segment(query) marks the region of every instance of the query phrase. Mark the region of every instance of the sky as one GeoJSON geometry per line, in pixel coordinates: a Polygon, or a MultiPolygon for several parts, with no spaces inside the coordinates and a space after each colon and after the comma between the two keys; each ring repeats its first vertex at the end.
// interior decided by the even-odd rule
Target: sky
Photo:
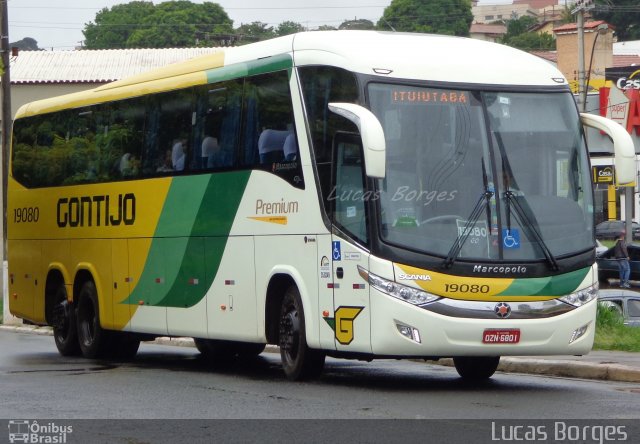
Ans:
{"type": "MultiPolygon", "coordinates": [[[[35,38],[40,48],[60,50],[71,50],[78,46],[84,38],[82,32],[85,24],[94,21],[96,13],[105,7],[109,8],[117,4],[128,3],[128,0],[8,0],[9,41],[14,42],[27,37],[35,38]]],[[[392,0],[214,0],[213,2],[220,4],[234,22],[234,26],[259,21],[274,27],[285,21],[297,22],[310,29],[323,25],[339,26],[343,21],[356,19],[367,19],[376,23],[392,0]]],[[[511,0],[483,0],[480,4],[490,4],[511,3],[511,0]]],[[[202,3],[202,0],[191,0],[195,3],[202,3]]],[[[162,1],[153,1],[157,4],[162,1]]]]}

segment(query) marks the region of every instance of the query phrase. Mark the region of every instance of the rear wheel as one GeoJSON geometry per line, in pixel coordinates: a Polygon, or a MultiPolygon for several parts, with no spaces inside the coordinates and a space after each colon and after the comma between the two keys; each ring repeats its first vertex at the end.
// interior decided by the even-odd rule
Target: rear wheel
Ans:
{"type": "Polygon", "coordinates": [[[52,317],[51,322],[53,329],[54,340],[59,353],[63,356],[74,356],[80,354],[80,348],[77,333],[76,320],[73,305],[68,302],[66,288],[62,282],[56,290],[54,298],[54,306],[52,312],[52,317]]]}
{"type": "Polygon", "coordinates": [[[98,300],[95,285],[92,281],[88,281],[83,284],[78,296],[77,321],[77,331],[80,348],[84,357],[94,359],[106,355],[108,342],[107,333],[100,325],[98,300]]]}
{"type": "Polygon", "coordinates": [[[453,359],[455,367],[458,373],[463,379],[471,381],[479,381],[488,379],[494,374],[499,364],[500,357],[471,357],[463,356],[461,357],[454,357],[453,359]]]}
{"type": "Polygon", "coordinates": [[[293,380],[302,380],[316,377],[320,375],[324,366],[325,354],[318,350],[310,349],[306,344],[305,324],[303,308],[298,289],[294,286],[290,286],[286,291],[282,302],[279,326],[279,344],[283,369],[288,379],[293,380]]]}

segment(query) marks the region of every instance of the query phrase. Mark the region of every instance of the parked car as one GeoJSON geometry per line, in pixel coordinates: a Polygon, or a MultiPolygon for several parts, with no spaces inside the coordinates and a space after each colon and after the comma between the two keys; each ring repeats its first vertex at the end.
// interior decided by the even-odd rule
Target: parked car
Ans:
{"type": "Polygon", "coordinates": [[[640,294],[639,292],[622,289],[605,289],[599,291],[598,302],[621,316],[625,325],[636,327],[640,327],[640,294]]]}
{"type": "MultiPolygon", "coordinates": [[[[607,220],[609,221],[604,221],[598,224],[595,229],[595,234],[596,238],[601,239],[616,239],[619,235],[625,228],[625,222],[620,220],[607,220]]],[[[640,238],[640,225],[636,222],[632,222],[632,238],[635,240],[640,238]]]]}
{"type": "Polygon", "coordinates": [[[596,257],[598,257],[600,256],[607,251],[608,251],[609,248],[601,243],[600,241],[596,239],[596,247],[595,249],[596,257]]]}
{"type": "MultiPolygon", "coordinates": [[[[596,256],[596,260],[598,267],[598,278],[602,286],[608,284],[608,279],[619,279],[619,273],[618,262],[614,256],[614,248],[610,248],[599,256],[596,256]]],[[[628,244],[627,247],[630,259],[630,281],[640,281],[640,245],[628,244]]]]}

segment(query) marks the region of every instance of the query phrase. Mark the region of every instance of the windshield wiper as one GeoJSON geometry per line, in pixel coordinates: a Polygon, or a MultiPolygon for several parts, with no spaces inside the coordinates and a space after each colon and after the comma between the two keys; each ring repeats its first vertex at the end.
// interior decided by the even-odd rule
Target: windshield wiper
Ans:
{"type": "Polygon", "coordinates": [[[516,197],[517,197],[512,191],[508,190],[504,193],[507,205],[507,229],[509,233],[511,232],[510,213],[511,203],[515,210],[516,215],[520,224],[527,232],[527,236],[534,239],[537,242],[550,266],[553,271],[557,271],[559,268],[558,263],[539,232],[516,197]]]}
{"type": "Polygon", "coordinates": [[[494,190],[488,188],[481,195],[468,218],[462,230],[462,234],[457,236],[456,239],[442,265],[443,268],[450,268],[457,258],[464,244],[471,233],[471,229],[477,221],[482,213],[483,203],[488,203],[494,194],[494,190]]]}

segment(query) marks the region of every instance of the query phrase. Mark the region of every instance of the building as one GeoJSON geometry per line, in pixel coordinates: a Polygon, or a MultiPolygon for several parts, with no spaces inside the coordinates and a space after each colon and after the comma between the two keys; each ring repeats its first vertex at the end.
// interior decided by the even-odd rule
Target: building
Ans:
{"type": "Polygon", "coordinates": [[[471,38],[481,40],[495,42],[499,42],[503,38],[507,31],[507,26],[500,24],[487,24],[473,23],[470,28],[469,34],[471,38]]]}
{"type": "MultiPolygon", "coordinates": [[[[589,21],[584,24],[584,53],[585,69],[590,91],[596,91],[604,85],[605,68],[613,66],[613,53],[612,48],[615,28],[604,21],[589,21]]],[[[578,32],[576,23],[569,23],[553,29],[556,39],[556,48],[558,56],[558,68],[569,81],[574,92],[578,92],[578,67],[579,55],[577,46],[578,32]]]]}
{"type": "Polygon", "coordinates": [[[488,24],[500,21],[506,21],[519,18],[523,16],[531,16],[536,18],[543,22],[554,21],[559,17],[564,9],[564,5],[559,4],[561,0],[514,0],[512,4],[497,4],[479,5],[477,0],[472,1],[473,22],[480,24],[488,24]]]}

